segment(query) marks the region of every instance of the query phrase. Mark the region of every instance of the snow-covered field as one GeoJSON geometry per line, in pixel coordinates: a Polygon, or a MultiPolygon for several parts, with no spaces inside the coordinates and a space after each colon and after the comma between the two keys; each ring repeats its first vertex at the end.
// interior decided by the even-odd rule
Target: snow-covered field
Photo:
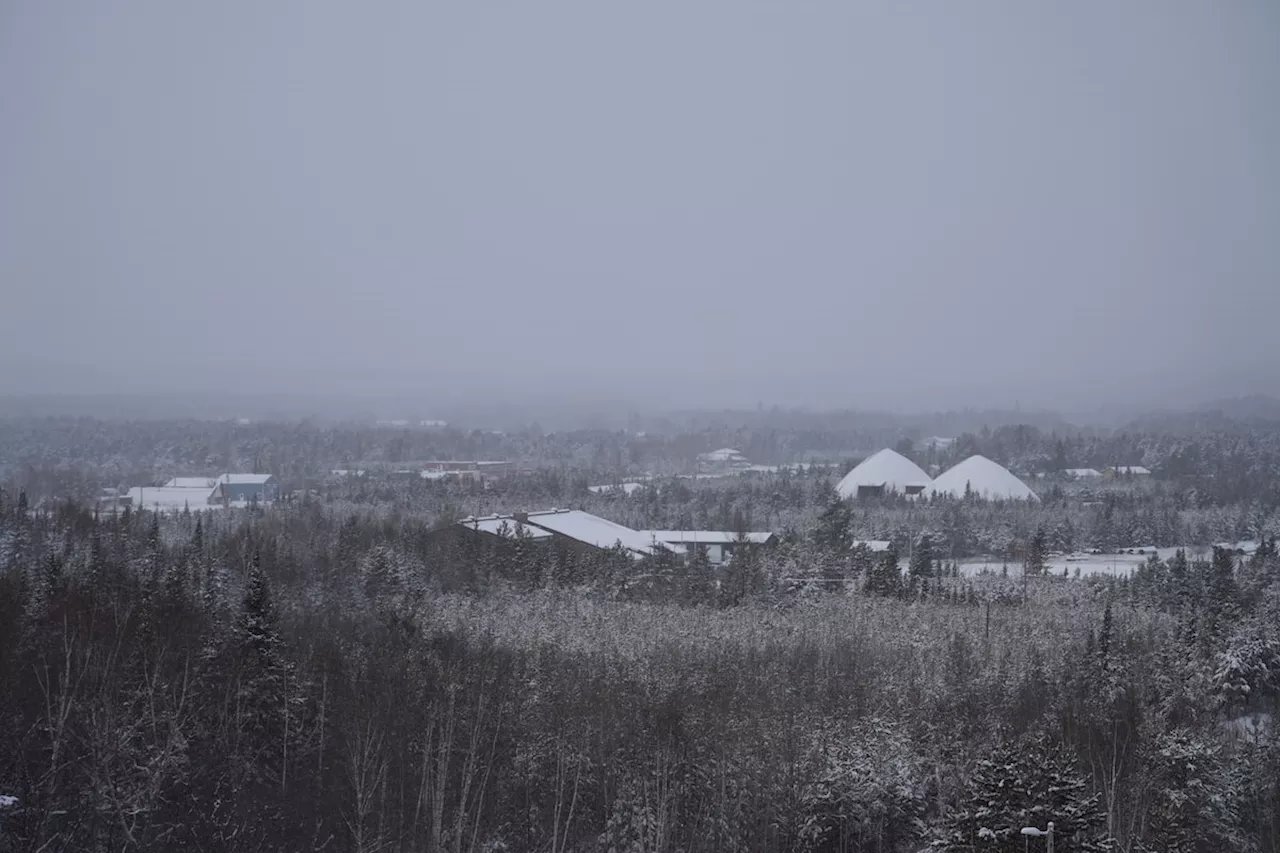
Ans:
{"type": "MultiPolygon", "coordinates": [[[[1130,549],[1118,553],[1099,554],[1079,552],[1075,553],[1050,555],[1046,562],[1048,573],[1060,575],[1081,576],[1101,574],[1122,576],[1129,574],[1148,560],[1153,554],[1161,560],[1167,560],[1173,557],[1180,548],[1174,547],[1159,548],[1150,546],[1130,549]]],[[[987,573],[1000,575],[1006,566],[1010,576],[1020,576],[1023,568],[1021,562],[1007,562],[993,558],[960,562],[959,568],[962,575],[971,576],[987,573]]],[[[1181,549],[1186,551],[1188,559],[1210,559],[1213,548],[1206,546],[1188,546],[1181,549]]],[[[1225,547],[1249,555],[1257,548],[1257,541],[1243,541],[1234,543],[1219,543],[1219,547],[1225,547]]]]}

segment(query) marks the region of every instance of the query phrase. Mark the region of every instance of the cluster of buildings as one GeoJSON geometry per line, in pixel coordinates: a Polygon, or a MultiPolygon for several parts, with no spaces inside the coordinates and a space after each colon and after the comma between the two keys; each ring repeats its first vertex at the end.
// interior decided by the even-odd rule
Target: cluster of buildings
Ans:
{"type": "Polygon", "coordinates": [[[1062,474],[1071,479],[1080,479],[1084,480],[1098,478],[1131,477],[1141,477],[1150,476],[1151,472],[1148,468],[1141,466],[1112,466],[1101,469],[1087,468],[1070,468],[1062,470],[1062,474]]]}
{"type": "Polygon", "coordinates": [[[517,473],[516,463],[508,460],[429,460],[410,467],[376,471],[365,469],[333,469],[328,473],[334,481],[376,475],[399,481],[428,480],[452,480],[478,483],[486,486],[502,478],[517,473]]]}
{"type": "MultiPolygon", "coordinates": [[[[1015,500],[1039,500],[1033,490],[1006,468],[981,455],[971,456],[934,478],[911,460],[891,449],[884,449],[869,457],[849,472],[836,487],[842,497],[866,498],[890,494],[909,496],[948,495],[956,497],[971,495],[988,499],[1015,500]]],[[[1103,469],[1081,468],[1067,469],[1061,473],[1070,479],[1083,480],[1150,476],[1151,470],[1141,466],[1112,466],[1103,469]]],[[[1040,479],[1049,475],[1034,475],[1040,479]]]]}
{"type": "Polygon", "coordinates": [[[960,497],[971,495],[990,500],[1039,500],[1038,496],[1021,480],[1001,465],[981,455],[971,456],[934,478],[909,459],[893,450],[886,448],[870,456],[848,473],[837,485],[837,491],[843,497],[867,498],[890,494],[900,494],[906,496],[945,495],[960,497]]]}
{"type": "Polygon", "coordinates": [[[216,477],[175,477],[158,486],[134,486],[124,493],[107,496],[111,505],[117,507],[127,506],[164,511],[194,510],[215,507],[240,507],[273,502],[279,498],[279,486],[275,476],[267,474],[227,474],[216,477]]]}
{"type": "Polygon", "coordinates": [[[619,547],[636,560],[665,553],[685,558],[700,550],[712,565],[726,563],[744,549],[775,544],[778,538],[771,532],[689,531],[681,530],[635,530],[581,510],[552,509],[543,511],[466,518],[440,532],[443,536],[466,537],[485,544],[509,544],[517,542],[559,544],[579,553],[597,552],[619,547]]]}

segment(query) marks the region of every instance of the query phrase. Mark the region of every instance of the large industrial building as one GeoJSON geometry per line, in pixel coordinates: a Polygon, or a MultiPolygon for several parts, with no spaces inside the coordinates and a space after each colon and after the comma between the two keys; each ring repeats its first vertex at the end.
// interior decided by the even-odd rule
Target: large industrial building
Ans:
{"type": "Polygon", "coordinates": [[[1038,496],[1024,483],[1004,467],[982,455],[973,455],[942,474],[935,480],[929,490],[930,494],[957,497],[971,496],[991,500],[1039,500],[1038,496]]]}
{"type": "Polygon", "coordinates": [[[843,497],[874,497],[894,493],[909,496],[921,495],[931,485],[931,479],[924,470],[901,454],[887,448],[877,452],[852,469],[837,485],[837,492],[843,497]]]}

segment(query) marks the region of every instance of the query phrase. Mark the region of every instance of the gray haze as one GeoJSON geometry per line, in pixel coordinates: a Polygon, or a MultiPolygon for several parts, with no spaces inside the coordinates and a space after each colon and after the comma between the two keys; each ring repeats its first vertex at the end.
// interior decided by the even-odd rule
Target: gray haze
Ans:
{"type": "Polygon", "coordinates": [[[1280,6],[1273,2],[897,3],[682,0],[678,2],[140,2],[0,3],[0,393],[201,391],[591,397],[673,406],[771,403],[896,408],[1150,404],[1280,389],[1280,6]]]}

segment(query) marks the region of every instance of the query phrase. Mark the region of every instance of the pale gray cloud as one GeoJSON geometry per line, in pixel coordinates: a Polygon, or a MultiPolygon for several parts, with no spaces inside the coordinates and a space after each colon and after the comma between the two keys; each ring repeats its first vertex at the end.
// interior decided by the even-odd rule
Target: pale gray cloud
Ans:
{"type": "Polygon", "coordinates": [[[772,401],[857,406],[1053,405],[1240,389],[1280,391],[1274,336],[1280,304],[1280,10],[1271,2],[796,4],[710,0],[632,4],[564,2],[468,4],[305,2],[187,4],[128,1],[9,4],[0,13],[0,260],[0,359],[5,390],[414,390],[475,387],[478,394],[534,394],[543,384],[659,404],[772,401]]]}

